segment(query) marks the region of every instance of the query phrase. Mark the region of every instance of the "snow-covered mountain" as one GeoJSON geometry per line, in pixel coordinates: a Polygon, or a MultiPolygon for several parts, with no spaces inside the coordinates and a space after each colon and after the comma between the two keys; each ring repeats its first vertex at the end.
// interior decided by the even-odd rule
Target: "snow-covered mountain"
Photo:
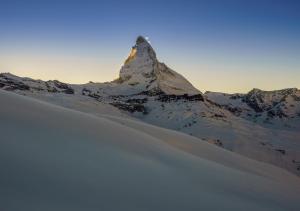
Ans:
{"type": "Polygon", "coordinates": [[[226,149],[254,159],[272,164],[288,170],[300,176],[300,94],[298,89],[287,89],[278,91],[268,92],[255,89],[247,94],[227,94],[210,92],[203,94],[199,91],[181,75],[170,69],[164,64],[159,62],[151,45],[142,37],[138,37],[135,44],[120,71],[119,78],[111,82],[103,83],[91,83],[80,85],[65,84],[56,80],[52,81],[42,81],[19,77],[6,73],[0,74],[0,88],[6,90],[29,96],[55,104],[100,116],[107,114],[113,116],[123,116],[127,118],[134,118],[151,124],[185,133],[196,137],[226,149]]]}
{"type": "MultiPolygon", "coordinates": [[[[165,129],[114,115],[108,115],[96,116],[68,109],[28,97],[0,90],[0,166],[1,170],[0,179],[0,210],[14,211],[25,210],[70,210],[74,211],[115,210],[189,210],[270,210],[274,211],[299,210],[300,182],[299,178],[291,173],[277,167],[250,159],[207,143],[197,138],[178,132],[165,129]]],[[[56,98],[60,95],[65,99],[72,94],[55,92],[56,98]]]]}
{"type": "Polygon", "coordinates": [[[264,91],[257,89],[252,89],[249,93],[245,94],[236,94],[228,95],[230,94],[207,92],[206,95],[208,100],[222,106],[227,109],[231,111],[236,115],[244,118],[249,120],[253,120],[257,122],[270,123],[268,124],[281,123],[286,123],[285,119],[286,120],[290,120],[300,118],[300,90],[295,88],[286,89],[273,91],[264,91]]]}
{"type": "Polygon", "coordinates": [[[163,63],[161,63],[157,60],[155,52],[151,46],[143,37],[139,36],[136,41],[135,47],[133,46],[129,56],[124,63],[120,71],[120,77],[115,81],[128,90],[135,90],[131,92],[136,94],[140,92],[145,92],[145,91],[154,93],[161,92],[168,95],[181,95],[185,94],[189,95],[193,95],[202,94],[197,89],[182,76],[169,68],[163,63]]]}

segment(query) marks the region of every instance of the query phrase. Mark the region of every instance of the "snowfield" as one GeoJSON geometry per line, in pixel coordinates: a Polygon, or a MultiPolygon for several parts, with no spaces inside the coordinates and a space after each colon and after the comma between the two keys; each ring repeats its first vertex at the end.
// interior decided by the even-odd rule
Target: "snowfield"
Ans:
{"type": "Polygon", "coordinates": [[[6,211],[29,210],[131,210],[269,210],[300,210],[300,178],[283,169],[247,158],[188,135],[174,131],[164,129],[122,116],[115,116],[107,112],[104,106],[102,114],[96,115],[89,114],[54,105],[31,98],[0,90],[0,209],[6,211]]]}

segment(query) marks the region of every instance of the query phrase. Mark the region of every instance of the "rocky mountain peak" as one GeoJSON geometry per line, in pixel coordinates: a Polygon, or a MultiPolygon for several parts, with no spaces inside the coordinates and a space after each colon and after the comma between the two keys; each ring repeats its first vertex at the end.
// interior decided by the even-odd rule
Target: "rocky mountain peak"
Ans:
{"type": "Polygon", "coordinates": [[[150,59],[156,60],[156,54],[154,50],[150,44],[144,37],[140,36],[136,39],[136,45],[132,48],[136,49],[137,55],[137,56],[141,57],[145,57],[144,56],[151,58],[150,59]]]}
{"type": "Polygon", "coordinates": [[[138,36],[136,40],[136,45],[138,45],[142,43],[148,43],[146,39],[142,36],[138,36]]]}
{"type": "Polygon", "coordinates": [[[140,36],[136,40],[135,44],[132,48],[128,57],[125,61],[120,71],[118,82],[124,85],[129,85],[129,90],[136,90],[136,92],[153,91],[163,93],[170,95],[197,95],[202,93],[195,88],[194,88],[192,84],[186,80],[183,76],[172,70],[163,63],[160,63],[157,58],[154,50],[148,41],[144,37],[140,36]]]}
{"type": "MultiPolygon", "coordinates": [[[[144,37],[140,36],[136,39],[136,44],[133,46],[127,59],[125,60],[124,65],[126,65],[130,63],[135,60],[153,60],[151,61],[157,62],[156,55],[155,51],[154,50],[150,44],[144,37]]],[[[142,62],[144,61],[140,61],[142,62]]]]}

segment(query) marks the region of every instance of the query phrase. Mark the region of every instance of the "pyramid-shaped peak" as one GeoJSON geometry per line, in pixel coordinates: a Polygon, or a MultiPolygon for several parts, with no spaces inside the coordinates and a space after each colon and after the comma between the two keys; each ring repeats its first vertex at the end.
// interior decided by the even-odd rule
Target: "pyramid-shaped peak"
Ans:
{"type": "Polygon", "coordinates": [[[138,63],[145,63],[146,60],[150,60],[155,63],[156,62],[156,54],[149,42],[142,36],[138,36],[138,37],[135,44],[132,48],[130,53],[124,64],[126,65],[134,61],[138,63]]]}
{"type": "Polygon", "coordinates": [[[132,48],[130,53],[120,71],[118,82],[128,87],[132,91],[139,93],[146,91],[153,91],[170,95],[182,95],[186,94],[191,96],[201,94],[201,92],[194,87],[190,82],[186,80],[183,76],[172,70],[163,63],[162,63],[157,60],[155,52],[149,42],[143,37],[139,36],[136,40],[136,44],[132,48]]]}
{"type": "Polygon", "coordinates": [[[137,40],[136,38],[136,43],[134,47],[133,45],[133,51],[137,51],[136,52],[139,57],[149,57],[151,59],[156,60],[156,54],[154,50],[148,41],[142,36],[138,36],[137,40]]]}
{"type": "Polygon", "coordinates": [[[142,36],[138,36],[136,40],[136,45],[138,45],[142,43],[148,43],[149,45],[149,42],[142,36]]]}

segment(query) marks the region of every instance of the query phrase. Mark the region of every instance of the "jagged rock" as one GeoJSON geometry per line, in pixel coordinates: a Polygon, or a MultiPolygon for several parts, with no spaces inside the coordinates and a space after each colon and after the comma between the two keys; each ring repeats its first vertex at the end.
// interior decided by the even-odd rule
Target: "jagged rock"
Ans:
{"type": "Polygon", "coordinates": [[[276,114],[274,110],[271,110],[267,112],[268,117],[273,118],[276,114]]]}
{"type": "Polygon", "coordinates": [[[143,104],[147,102],[149,100],[146,98],[142,98],[144,99],[129,99],[125,102],[130,103],[132,103],[143,104]]]}
{"type": "Polygon", "coordinates": [[[30,90],[30,87],[22,82],[16,81],[11,79],[5,78],[6,80],[1,82],[0,85],[0,87],[4,89],[5,90],[9,91],[20,90],[30,90]]]}
{"type": "Polygon", "coordinates": [[[128,111],[128,112],[132,113],[136,112],[140,112],[144,114],[147,114],[148,112],[146,108],[146,107],[141,104],[131,103],[132,104],[127,103],[117,102],[114,102],[110,103],[110,104],[122,110],[128,111]]]}
{"type": "Polygon", "coordinates": [[[68,94],[74,94],[74,89],[69,86],[68,84],[57,81],[59,80],[54,80],[53,82],[56,87],[63,90],[62,91],[62,92],[68,94]]]}
{"type": "Polygon", "coordinates": [[[169,102],[182,100],[191,101],[204,101],[204,99],[202,95],[201,94],[195,95],[190,96],[186,94],[182,95],[171,95],[161,94],[157,99],[158,101],[165,102],[169,102]]]}

